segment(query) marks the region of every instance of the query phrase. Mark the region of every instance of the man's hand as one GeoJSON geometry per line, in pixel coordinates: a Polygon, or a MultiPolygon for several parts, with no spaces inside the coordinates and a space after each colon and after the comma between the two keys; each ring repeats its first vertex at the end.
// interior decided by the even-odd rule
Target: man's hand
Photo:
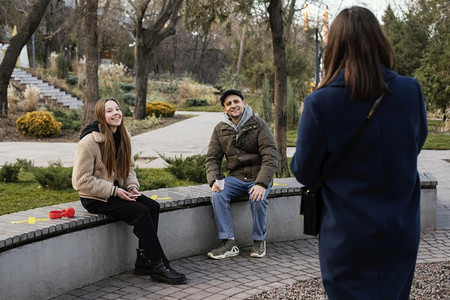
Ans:
{"type": "Polygon", "coordinates": [[[211,188],[212,192],[220,192],[221,190],[218,184],[215,182],[211,188]]]}
{"type": "Polygon", "coordinates": [[[250,190],[249,192],[251,196],[251,200],[254,201],[260,201],[264,199],[264,197],[266,190],[264,187],[258,185],[254,185],[250,190]]]}

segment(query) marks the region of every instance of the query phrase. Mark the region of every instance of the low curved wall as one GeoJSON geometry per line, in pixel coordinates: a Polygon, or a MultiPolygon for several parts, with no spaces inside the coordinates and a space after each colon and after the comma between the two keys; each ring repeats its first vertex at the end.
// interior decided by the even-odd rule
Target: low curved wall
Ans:
{"type": "MultiPolygon", "coordinates": [[[[0,216],[0,296],[5,299],[48,299],[119,273],[133,269],[136,255],[137,240],[130,226],[103,215],[88,214],[77,200],[76,202],[68,203],[0,216]],[[67,218],[48,220],[48,211],[56,209],[64,209],[70,206],[76,210],[75,218],[67,218]]],[[[196,186],[148,191],[143,193],[160,202],[161,211],[158,235],[168,258],[172,260],[206,253],[218,243],[217,234],[210,199],[211,192],[208,185],[196,186]]],[[[302,234],[303,226],[299,213],[301,185],[292,178],[276,179],[269,196],[269,203],[267,225],[268,230],[267,241],[271,242],[310,238],[302,234]]],[[[429,174],[421,174],[422,198],[421,203],[422,231],[434,230],[436,225],[437,181],[429,174]]],[[[240,247],[251,246],[251,215],[246,198],[234,200],[231,207],[236,238],[240,247]]]]}

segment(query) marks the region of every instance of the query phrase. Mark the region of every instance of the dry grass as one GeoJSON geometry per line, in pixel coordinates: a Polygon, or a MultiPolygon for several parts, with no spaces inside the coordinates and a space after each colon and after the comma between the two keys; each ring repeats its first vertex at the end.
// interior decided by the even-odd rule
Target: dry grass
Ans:
{"type": "Polygon", "coordinates": [[[24,92],[24,108],[25,112],[29,112],[36,111],[38,108],[38,103],[40,99],[40,92],[38,88],[33,85],[29,86],[28,85],[26,89],[24,92]]]}

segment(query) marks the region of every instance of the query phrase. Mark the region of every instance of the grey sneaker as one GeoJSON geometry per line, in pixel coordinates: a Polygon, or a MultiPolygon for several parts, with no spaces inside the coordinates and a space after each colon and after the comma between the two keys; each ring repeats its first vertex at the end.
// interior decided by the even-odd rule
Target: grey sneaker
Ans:
{"type": "Polygon", "coordinates": [[[215,259],[222,259],[239,255],[239,248],[238,248],[236,240],[229,240],[225,239],[215,248],[209,252],[207,254],[208,257],[215,259]]]}
{"type": "Polygon", "coordinates": [[[250,253],[250,257],[257,258],[261,258],[265,256],[266,254],[266,244],[265,240],[261,240],[263,241],[253,241],[253,245],[252,249],[250,253]]]}

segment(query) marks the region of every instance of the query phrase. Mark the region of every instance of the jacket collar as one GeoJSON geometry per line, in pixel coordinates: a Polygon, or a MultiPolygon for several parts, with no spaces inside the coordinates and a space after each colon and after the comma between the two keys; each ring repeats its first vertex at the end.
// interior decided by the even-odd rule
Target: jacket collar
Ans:
{"type": "Polygon", "coordinates": [[[103,133],[95,131],[92,132],[92,133],[94,141],[97,143],[104,143],[105,141],[105,135],[103,133]]]}

